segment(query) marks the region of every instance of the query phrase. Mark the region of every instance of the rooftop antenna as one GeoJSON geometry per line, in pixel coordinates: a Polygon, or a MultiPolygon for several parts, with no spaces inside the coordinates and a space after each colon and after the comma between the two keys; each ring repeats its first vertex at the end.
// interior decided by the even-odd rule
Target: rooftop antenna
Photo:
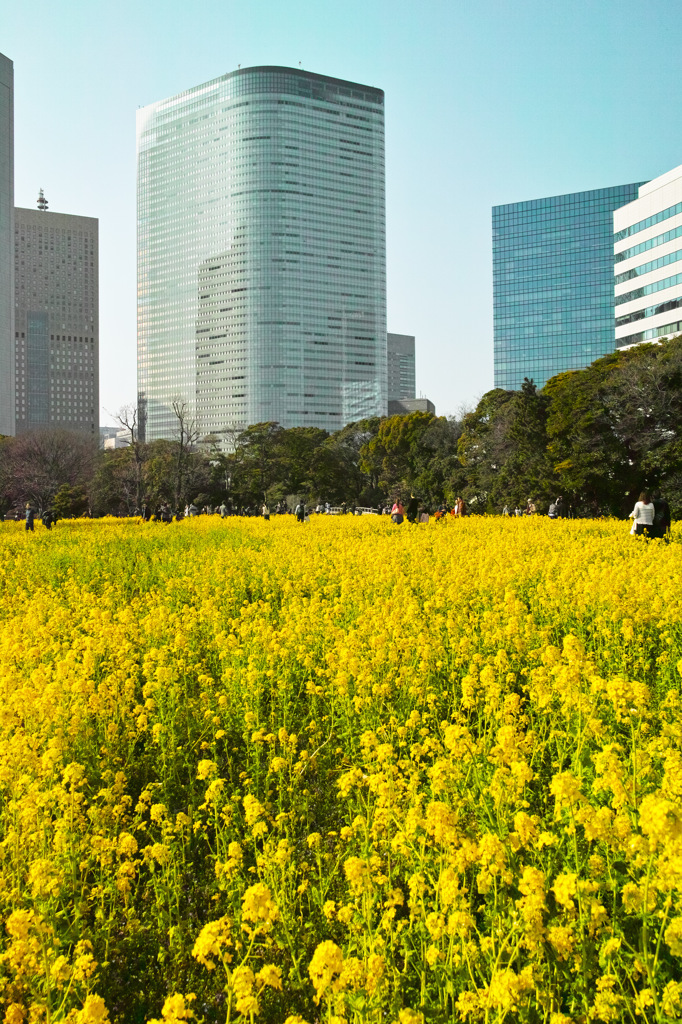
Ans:
{"type": "Polygon", "coordinates": [[[48,210],[48,202],[44,195],[43,189],[40,187],[37,203],[37,208],[43,212],[48,210]]]}

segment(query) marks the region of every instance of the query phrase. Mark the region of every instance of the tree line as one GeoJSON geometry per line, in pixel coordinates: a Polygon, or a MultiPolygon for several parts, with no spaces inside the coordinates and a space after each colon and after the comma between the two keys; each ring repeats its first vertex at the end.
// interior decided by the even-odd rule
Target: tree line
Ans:
{"type": "Polygon", "coordinates": [[[178,510],[188,503],[215,506],[225,501],[237,510],[299,499],[370,506],[415,494],[427,509],[453,504],[456,497],[464,497],[470,512],[493,513],[532,501],[541,512],[559,495],[581,515],[621,515],[629,512],[641,488],[661,488],[676,515],[682,515],[682,335],[661,344],[644,345],[608,355],[582,370],[558,374],[540,390],[528,379],[519,391],[490,390],[473,409],[453,418],[423,413],[360,420],[332,433],[316,427],[283,428],[276,423],[256,423],[233,437],[230,452],[221,451],[215,438],[200,438],[183,402],[175,402],[176,438],[143,443],[138,438],[135,409],[123,410],[119,417],[129,436],[128,447],[102,451],[90,438],[60,430],[43,430],[0,440],[0,512],[5,514],[29,501],[39,509],[54,508],[58,515],[131,515],[146,505],[166,503],[178,510]]]}

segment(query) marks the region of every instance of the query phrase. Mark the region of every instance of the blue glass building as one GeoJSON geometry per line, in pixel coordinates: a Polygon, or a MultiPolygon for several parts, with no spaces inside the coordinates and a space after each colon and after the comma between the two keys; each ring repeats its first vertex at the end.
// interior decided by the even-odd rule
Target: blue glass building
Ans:
{"type": "Polygon", "coordinates": [[[557,373],[583,368],[614,349],[613,211],[637,198],[641,182],[493,207],[494,387],[512,390],[520,388],[524,377],[532,378],[539,388],[557,373]]]}

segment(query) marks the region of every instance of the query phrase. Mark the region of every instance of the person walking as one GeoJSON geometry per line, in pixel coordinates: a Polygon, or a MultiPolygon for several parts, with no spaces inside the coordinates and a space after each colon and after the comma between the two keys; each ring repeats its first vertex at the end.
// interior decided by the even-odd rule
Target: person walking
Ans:
{"type": "Polygon", "coordinates": [[[49,509],[46,509],[42,515],[42,520],[43,526],[50,530],[51,530],[52,526],[52,515],[49,509]]]}
{"type": "Polygon", "coordinates": [[[31,505],[28,501],[25,508],[25,529],[28,533],[28,531],[34,532],[35,511],[31,505]]]}
{"type": "Polygon", "coordinates": [[[270,511],[268,505],[264,502],[262,506],[262,516],[265,521],[270,521],[270,511]]]}
{"type": "Polygon", "coordinates": [[[306,517],[306,508],[305,503],[299,502],[296,507],[295,512],[296,518],[298,522],[303,523],[306,517]]]}
{"type": "Polygon", "coordinates": [[[406,515],[408,522],[413,523],[418,522],[419,503],[414,494],[411,494],[406,510],[406,515]]]}
{"type": "Polygon", "coordinates": [[[654,536],[652,529],[654,523],[655,509],[649,493],[647,490],[641,492],[632,512],[629,518],[634,519],[633,526],[634,534],[639,536],[644,535],[648,537],[654,536]]]}
{"type": "Polygon", "coordinates": [[[656,490],[653,496],[654,514],[654,518],[652,530],[652,536],[668,541],[670,539],[671,521],[671,513],[669,503],[661,495],[660,490],[656,490]]]}

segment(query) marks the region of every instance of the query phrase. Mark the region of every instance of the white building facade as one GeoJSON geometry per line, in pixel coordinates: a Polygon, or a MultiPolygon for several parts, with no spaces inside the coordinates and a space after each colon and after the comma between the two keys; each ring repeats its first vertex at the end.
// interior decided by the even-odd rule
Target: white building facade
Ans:
{"type": "Polygon", "coordinates": [[[646,342],[654,342],[682,332],[682,164],[676,168],[639,187],[638,199],[614,211],[615,337],[616,349],[646,342]]]}

